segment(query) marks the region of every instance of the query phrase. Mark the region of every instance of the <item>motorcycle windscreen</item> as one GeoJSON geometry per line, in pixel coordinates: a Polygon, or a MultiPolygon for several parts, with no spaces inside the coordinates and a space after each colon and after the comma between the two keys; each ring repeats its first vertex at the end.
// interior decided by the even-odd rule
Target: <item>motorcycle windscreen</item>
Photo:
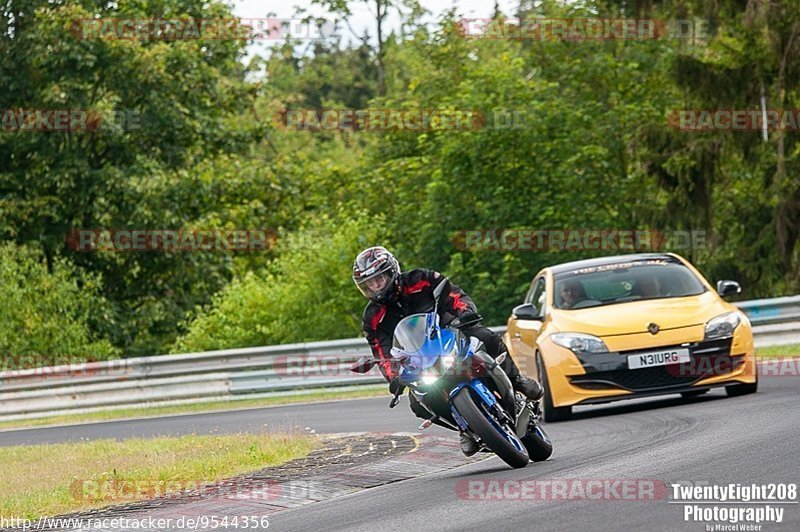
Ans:
{"type": "Polygon", "coordinates": [[[449,329],[440,329],[432,340],[429,335],[431,328],[435,322],[435,314],[429,314],[416,314],[408,316],[399,322],[395,329],[393,341],[393,352],[398,352],[409,356],[408,368],[416,370],[424,370],[434,365],[439,358],[452,353],[456,344],[457,332],[449,329]]]}

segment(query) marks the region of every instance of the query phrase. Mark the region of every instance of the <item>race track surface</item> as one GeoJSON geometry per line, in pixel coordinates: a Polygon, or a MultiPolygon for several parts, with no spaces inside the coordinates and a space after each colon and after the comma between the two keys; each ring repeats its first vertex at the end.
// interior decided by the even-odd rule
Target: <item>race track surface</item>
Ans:
{"type": "MultiPolygon", "coordinates": [[[[704,485],[797,483],[800,476],[800,415],[798,407],[797,377],[762,378],[758,394],[728,399],[721,390],[691,400],[673,396],[577,409],[573,421],[544,425],[557,448],[551,460],[514,471],[495,457],[456,468],[277,513],[270,516],[269,530],[560,530],[707,530],[705,521],[684,521],[684,504],[674,500],[670,483],[704,485]],[[657,486],[654,498],[651,491],[634,492],[633,500],[621,500],[613,486],[598,500],[577,496],[567,498],[547,490],[548,483],[586,488],[594,481],[638,481],[637,486],[657,486]],[[520,489],[526,481],[535,482],[540,492],[520,499],[520,489]],[[495,500],[482,500],[491,494],[495,500]]],[[[418,423],[403,403],[394,412],[387,409],[389,397],[297,406],[16,431],[0,433],[0,445],[31,444],[90,438],[145,436],[173,434],[274,430],[293,426],[323,432],[362,432],[413,431],[418,423]]],[[[760,530],[800,530],[800,507],[796,504],[770,504],[784,511],[781,524],[763,523],[760,530]]]]}
{"type": "MultiPolygon", "coordinates": [[[[706,522],[684,521],[684,504],[674,504],[669,484],[744,484],[797,483],[800,478],[800,460],[798,453],[800,422],[796,377],[762,379],[759,394],[728,399],[721,390],[693,400],[673,398],[622,403],[580,410],[574,421],[545,425],[557,448],[551,460],[514,471],[495,458],[438,474],[373,489],[348,497],[276,514],[271,519],[271,526],[276,530],[313,530],[334,525],[337,530],[395,530],[401,527],[413,530],[618,530],[706,530],[706,522]],[[632,479],[661,482],[668,490],[655,500],[618,500],[611,489],[609,499],[597,500],[532,497],[522,501],[516,493],[521,481],[560,481],[582,479],[584,488],[593,479],[617,480],[632,479]],[[510,500],[480,500],[491,493],[489,483],[479,484],[470,500],[469,481],[499,481],[493,485],[509,490],[510,500]]],[[[761,530],[800,530],[800,509],[797,504],[774,504],[784,510],[781,524],[763,524],[761,530]]]]}

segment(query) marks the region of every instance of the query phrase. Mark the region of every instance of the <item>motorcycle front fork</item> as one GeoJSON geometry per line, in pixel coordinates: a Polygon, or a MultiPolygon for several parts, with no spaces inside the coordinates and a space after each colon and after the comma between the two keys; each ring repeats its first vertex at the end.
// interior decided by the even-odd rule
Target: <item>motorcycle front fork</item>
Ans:
{"type": "Polygon", "coordinates": [[[516,396],[518,416],[517,421],[517,433],[521,437],[533,431],[536,425],[541,424],[542,418],[541,401],[531,401],[517,393],[516,396]],[[524,434],[520,435],[522,427],[526,428],[524,434]]]}

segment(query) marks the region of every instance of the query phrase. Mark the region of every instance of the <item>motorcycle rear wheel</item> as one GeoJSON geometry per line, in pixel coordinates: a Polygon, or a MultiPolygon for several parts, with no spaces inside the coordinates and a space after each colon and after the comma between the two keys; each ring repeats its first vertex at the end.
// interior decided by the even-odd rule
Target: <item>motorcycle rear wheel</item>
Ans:
{"type": "Polygon", "coordinates": [[[553,449],[553,445],[541,426],[537,424],[532,426],[528,433],[521,439],[528,452],[530,459],[535,462],[545,461],[552,455],[553,449]]]}

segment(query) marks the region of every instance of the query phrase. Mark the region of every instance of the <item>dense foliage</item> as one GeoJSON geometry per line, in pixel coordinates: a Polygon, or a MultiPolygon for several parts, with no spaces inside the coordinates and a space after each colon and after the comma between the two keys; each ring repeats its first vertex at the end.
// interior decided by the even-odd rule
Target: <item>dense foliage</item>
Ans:
{"type": "Polygon", "coordinates": [[[4,355],[0,364],[0,369],[21,369],[39,366],[46,363],[63,364],[88,360],[101,360],[118,357],[119,353],[108,340],[99,338],[89,329],[93,318],[103,317],[104,303],[99,293],[97,280],[77,269],[65,260],[60,258],[53,274],[48,273],[37,251],[5,244],[0,247],[0,298],[4,303],[0,309],[0,347],[4,355]]]}

